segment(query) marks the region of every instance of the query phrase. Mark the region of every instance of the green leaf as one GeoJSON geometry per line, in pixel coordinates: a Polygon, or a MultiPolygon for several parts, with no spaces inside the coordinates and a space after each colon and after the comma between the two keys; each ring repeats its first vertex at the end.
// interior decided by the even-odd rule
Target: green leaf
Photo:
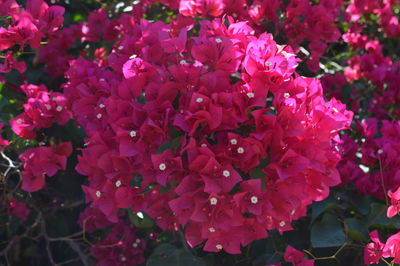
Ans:
{"type": "Polygon", "coordinates": [[[365,225],[365,221],[359,219],[353,218],[347,218],[349,219],[345,219],[344,223],[346,224],[347,234],[351,239],[362,241],[368,241],[369,237],[368,236],[369,233],[366,226],[365,225]]]}
{"type": "Polygon", "coordinates": [[[323,213],[327,210],[330,209],[343,209],[337,202],[333,197],[333,195],[330,195],[329,197],[322,201],[316,202],[313,203],[311,207],[312,208],[311,221],[313,222],[323,213]]]}
{"type": "Polygon", "coordinates": [[[253,179],[262,179],[266,176],[265,175],[261,168],[257,168],[250,170],[250,177],[253,179]]]}
{"type": "Polygon", "coordinates": [[[154,226],[154,222],[153,221],[148,215],[143,212],[134,213],[130,208],[128,211],[128,215],[130,220],[133,225],[139,228],[151,228],[154,226]]]}
{"type": "Polygon", "coordinates": [[[387,226],[392,225],[397,228],[399,228],[400,226],[400,218],[397,216],[390,219],[386,217],[387,209],[387,208],[385,204],[375,202],[371,204],[371,211],[368,216],[367,219],[366,224],[367,226],[376,225],[387,226]]]}
{"type": "Polygon", "coordinates": [[[181,137],[182,136],[177,136],[179,137],[175,137],[171,142],[165,142],[162,144],[161,144],[156,153],[157,154],[162,154],[165,150],[170,149],[175,151],[179,146],[180,145],[181,137]]]}
{"type": "Polygon", "coordinates": [[[149,258],[145,266],[204,266],[207,264],[203,260],[193,255],[184,249],[183,248],[179,248],[171,244],[167,243],[159,246],[155,249],[153,253],[149,258]]]}
{"type": "Polygon", "coordinates": [[[314,223],[311,230],[311,243],[314,248],[333,247],[341,246],[345,241],[345,235],[341,224],[336,217],[330,214],[325,214],[321,220],[314,223]]]}

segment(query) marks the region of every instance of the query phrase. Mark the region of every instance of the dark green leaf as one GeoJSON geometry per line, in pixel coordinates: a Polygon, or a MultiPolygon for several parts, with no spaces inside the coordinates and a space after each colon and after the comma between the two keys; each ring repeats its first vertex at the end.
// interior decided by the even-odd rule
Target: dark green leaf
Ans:
{"type": "Polygon", "coordinates": [[[153,253],[149,258],[146,264],[148,266],[204,266],[207,264],[203,260],[193,255],[184,249],[182,248],[178,248],[171,244],[167,243],[159,246],[155,249],[153,253]]]}
{"type": "Polygon", "coordinates": [[[362,241],[368,241],[369,237],[368,238],[368,233],[369,233],[366,226],[365,225],[365,221],[359,219],[353,218],[347,218],[349,219],[345,219],[344,223],[346,224],[347,234],[351,239],[362,241]]]}
{"type": "Polygon", "coordinates": [[[345,241],[345,235],[341,224],[336,217],[330,214],[325,214],[321,220],[314,223],[311,230],[311,240],[312,246],[316,248],[341,246],[345,241]]]}

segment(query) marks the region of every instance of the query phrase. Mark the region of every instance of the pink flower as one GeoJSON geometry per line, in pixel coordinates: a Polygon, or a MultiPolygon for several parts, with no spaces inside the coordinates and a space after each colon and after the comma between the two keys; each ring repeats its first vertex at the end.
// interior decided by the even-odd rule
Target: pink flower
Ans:
{"type": "Polygon", "coordinates": [[[41,147],[31,148],[22,153],[19,157],[23,163],[24,169],[22,172],[22,189],[29,192],[33,192],[39,190],[44,187],[45,181],[45,175],[50,176],[54,176],[58,170],[66,170],[67,157],[72,153],[72,145],[68,142],[64,142],[57,146],[51,147],[41,147]]]}
{"type": "Polygon", "coordinates": [[[291,263],[295,266],[313,266],[314,264],[314,260],[304,259],[304,254],[301,252],[288,245],[285,251],[284,256],[284,260],[291,263]]]}
{"type": "Polygon", "coordinates": [[[25,221],[27,220],[30,213],[30,209],[27,207],[25,203],[19,201],[15,198],[12,198],[8,203],[7,210],[7,214],[12,214],[16,216],[23,221],[25,221]]]}
{"type": "Polygon", "coordinates": [[[400,187],[394,192],[393,192],[389,190],[388,195],[391,200],[391,205],[388,207],[387,212],[387,217],[390,218],[391,218],[396,215],[400,212],[400,187]]]}
{"type": "Polygon", "coordinates": [[[367,264],[371,264],[375,263],[375,264],[379,263],[380,258],[382,257],[384,245],[379,239],[378,232],[376,229],[369,234],[371,239],[374,242],[372,242],[365,246],[364,251],[364,263],[367,264]]]}
{"type": "Polygon", "coordinates": [[[388,258],[390,257],[394,258],[393,262],[396,263],[400,263],[400,232],[397,233],[388,238],[383,249],[383,254],[382,252],[384,258],[388,258]]]}

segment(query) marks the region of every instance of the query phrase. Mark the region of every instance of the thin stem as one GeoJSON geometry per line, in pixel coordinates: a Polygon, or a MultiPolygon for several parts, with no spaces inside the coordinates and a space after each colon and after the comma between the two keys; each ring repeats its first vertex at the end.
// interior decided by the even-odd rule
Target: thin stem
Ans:
{"type": "Polygon", "coordinates": [[[381,159],[379,154],[378,156],[379,164],[380,168],[379,166],[381,180],[381,184],[384,192],[385,197],[386,205],[389,206],[389,203],[387,193],[386,187],[384,181],[382,165],[381,159]]]}

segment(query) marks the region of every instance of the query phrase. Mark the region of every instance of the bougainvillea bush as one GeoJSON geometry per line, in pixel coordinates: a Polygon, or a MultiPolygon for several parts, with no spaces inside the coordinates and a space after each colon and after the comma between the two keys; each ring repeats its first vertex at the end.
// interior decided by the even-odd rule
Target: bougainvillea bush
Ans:
{"type": "Polygon", "coordinates": [[[400,262],[400,106],[400,27],[399,22],[400,0],[257,0],[253,1],[235,0],[104,1],[100,0],[49,1],[39,0],[0,0],[0,265],[202,265],[394,265],[400,262]]]}

